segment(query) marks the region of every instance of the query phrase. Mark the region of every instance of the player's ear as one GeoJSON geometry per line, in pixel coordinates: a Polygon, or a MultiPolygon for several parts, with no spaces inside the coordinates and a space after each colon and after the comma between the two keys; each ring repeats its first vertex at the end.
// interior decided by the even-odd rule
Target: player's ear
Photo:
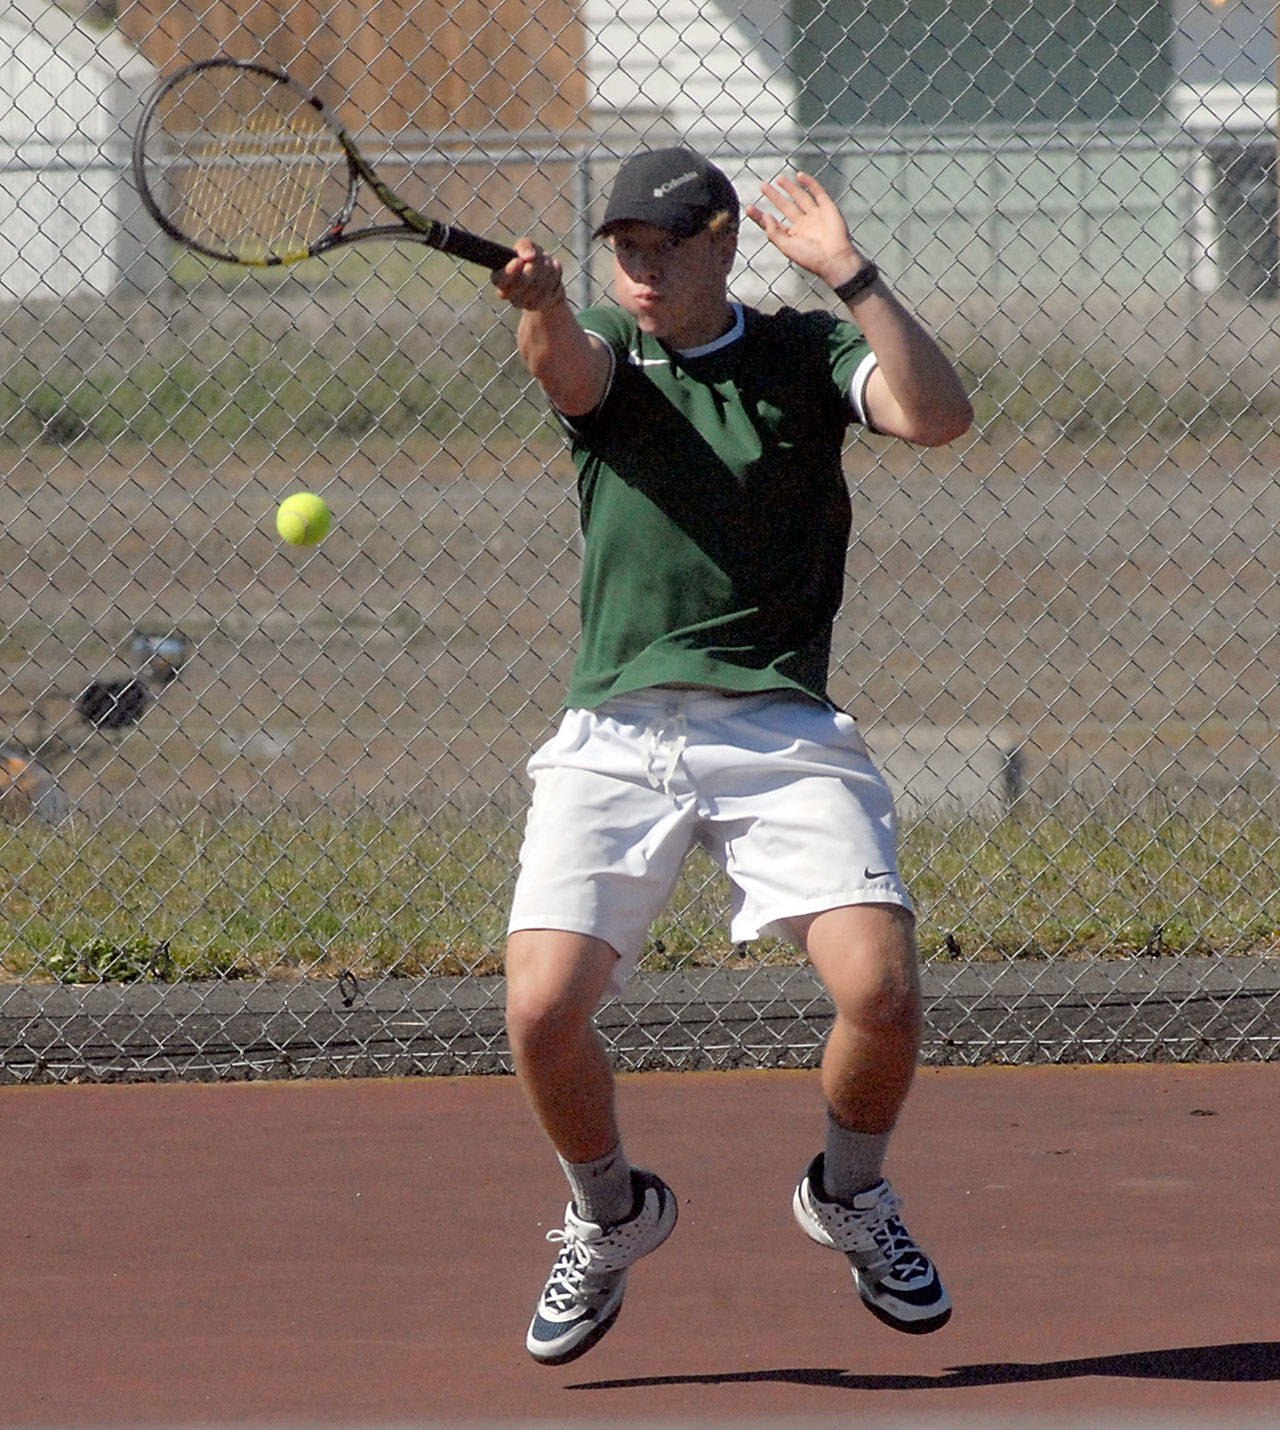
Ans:
{"type": "Polygon", "coordinates": [[[720,255],[726,276],[732,267],[737,255],[739,226],[735,217],[725,209],[715,215],[707,226],[717,251],[720,255]]]}

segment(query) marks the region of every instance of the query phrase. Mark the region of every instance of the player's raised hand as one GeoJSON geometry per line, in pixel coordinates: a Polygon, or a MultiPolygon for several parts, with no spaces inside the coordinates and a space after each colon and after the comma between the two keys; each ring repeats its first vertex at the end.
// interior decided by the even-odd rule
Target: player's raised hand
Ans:
{"type": "Polygon", "coordinates": [[[794,178],[783,176],[774,184],[762,184],[762,193],[777,210],[779,218],[752,204],[746,207],[746,215],[763,230],[769,241],[794,263],[834,286],[846,281],[866,260],[853,243],[846,222],[837,205],[817,179],[800,171],[794,178]]]}
{"type": "Polygon", "coordinates": [[[528,238],[520,238],[514,245],[516,255],[506,266],[492,273],[492,279],[499,296],[522,310],[535,312],[545,310],[565,299],[560,261],[546,254],[538,245],[528,238]]]}

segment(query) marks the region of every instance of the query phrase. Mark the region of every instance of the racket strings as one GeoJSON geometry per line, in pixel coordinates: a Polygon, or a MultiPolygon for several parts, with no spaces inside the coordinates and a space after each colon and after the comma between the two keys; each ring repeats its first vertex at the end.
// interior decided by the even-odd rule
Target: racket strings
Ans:
{"type": "Polygon", "coordinates": [[[174,96],[162,123],[167,187],[173,202],[175,224],[195,242],[249,263],[288,262],[304,255],[344,214],[350,185],[345,153],[318,110],[288,87],[265,76],[240,73],[229,87],[198,83],[174,96]]]}

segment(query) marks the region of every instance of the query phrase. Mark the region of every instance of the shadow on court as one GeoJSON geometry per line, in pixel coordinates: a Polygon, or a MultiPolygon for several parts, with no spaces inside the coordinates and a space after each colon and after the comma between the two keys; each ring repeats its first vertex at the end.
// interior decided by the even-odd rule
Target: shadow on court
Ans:
{"type": "Polygon", "coordinates": [[[796,1368],[683,1377],[658,1377],[584,1383],[567,1387],[576,1390],[637,1389],[662,1384],[711,1385],[770,1382],[835,1389],[870,1391],[901,1390],[935,1390],[1012,1385],[1106,1375],[1123,1379],[1154,1379],[1211,1382],[1251,1382],[1280,1380],[1280,1342],[1191,1347],[1032,1364],[990,1364],[957,1367],[935,1377],[861,1374],[839,1369],[796,1368]]]}
{"type": "Polygon", "coordinates": [[[1111,1425],[1155,1418],[1177,1425],[1280,1423],[1280,1246],[1274,1219],[1280,1154],[1280,1064],[923,1069],[890,1156],[910,1228],[935,1257],[956,1301],[953,1320],[935,1336],[898,1336],[865,1313],[843,1260],[811,1244],[791,1221],[790,1193],[823,1131],[817,1074],[810,1072],[659,1073],[623,1077],[619,1091],[631,1157],[663,1174],[680,1196],[680,1221],[668,1245],[634,1269],[619,1324],[588,1357],[559,1370],[534,1365],[522,1347],[527,1318],[556,1250],[544,1237],[561,1224],[565,1194],[558,1170],[510,1077],[0,1088],[0,1186],[7,1231],[0,1267],[0,1426],[194,1426],[765,1425],[1111,1425]]]}

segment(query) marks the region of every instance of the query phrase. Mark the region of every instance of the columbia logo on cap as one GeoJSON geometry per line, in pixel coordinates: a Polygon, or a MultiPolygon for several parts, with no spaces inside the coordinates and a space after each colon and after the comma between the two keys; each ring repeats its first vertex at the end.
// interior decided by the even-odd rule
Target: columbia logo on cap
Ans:
{"type": "Polygon", "coordinates": [[[700,177],[697,171],[691,170],[660,185],[653,190],[653,197],[662,198],[677,188],[700,177]]]}

